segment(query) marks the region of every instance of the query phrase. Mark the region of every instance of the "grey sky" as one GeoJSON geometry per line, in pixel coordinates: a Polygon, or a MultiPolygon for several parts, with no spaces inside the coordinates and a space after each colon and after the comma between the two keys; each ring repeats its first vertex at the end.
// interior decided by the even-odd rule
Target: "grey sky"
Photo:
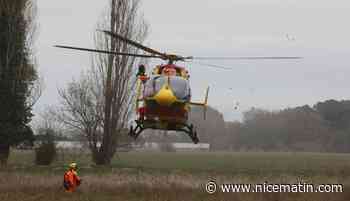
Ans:
{"type": "MultiPolygon", "coordinates": [[[[345,0],[330,1],[318,0],[224,0],[217,1],[210,0],[152,0],[143,2],[141,9],[150,26],[150,33],[146,44],[165,52],[197,56],[304,56],[303,61],[204,61],[208,63],[226,66],[235,69],[230,71],[213,69],[196,64],[187,64],[190,70],[193,95],[193,100],[202,100],[207,84],[211,86],[209,104],[222,111],[227,120],[237,119],[241,118],[241,112],[252,107],[260,107],[268,109],[279,109],[306,104],[311,104],[328,99],[350,99],[348,88],[350,82],[347,78],[350,73],[350,67],[347,59],[350,55],[350,29],[346,21],[350,18],[350,2],[345,0]],[[233,110],[236,101],[240,102],[239,110],[233,110]]],[[[107,4],[108,0],[91,1],[81,0],[64,0],[58,1],[38,0],[40,31],[37,43],[37,53],[40,70],[45,77],[46,89],[35,110],[39,111],[44,105],[57,104],[57,87],[62,87],[73,77],[78,78],[82,70],[89,68],[90,58],[89,53],[71,51],[53,48],[54,44],[64,44],[93,48],[93,33],[97,22],[107,4]]],[[[151,64],[162,62],[155,60],[151,64]]]]}

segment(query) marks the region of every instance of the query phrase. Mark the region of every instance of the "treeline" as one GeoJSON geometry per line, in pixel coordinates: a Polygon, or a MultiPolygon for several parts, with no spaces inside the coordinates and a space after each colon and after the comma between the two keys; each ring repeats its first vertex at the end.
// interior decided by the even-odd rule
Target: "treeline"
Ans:
{"type": "Polygon", "coordinates": [[[337,101],[335,100],[328,100],[316,104],[311,107],[307,105],[299,107],[285,109],[278,111],[270,111],[259,109],[254,109],[244,112],[242,122],[225,122],[221,114],[213,108],[209,109],[208,117],[205,122],[201,117],[202,113],[200,109],[194,108],[192,116],[192,121],[198,125],[200,134],[201,142],[209,142],[213,150],[252,151],[293,151],[316,152],[350,152],[350,100],[337,101]]]}

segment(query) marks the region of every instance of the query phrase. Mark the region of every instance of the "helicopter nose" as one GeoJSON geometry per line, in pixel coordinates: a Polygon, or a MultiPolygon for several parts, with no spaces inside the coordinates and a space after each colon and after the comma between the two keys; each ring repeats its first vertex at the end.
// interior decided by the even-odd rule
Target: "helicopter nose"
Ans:
{"type": "Polygon", "coordinates": [[[169,106],[176,101],[176,98],[173,92],[169,86],[167,85],[166,85],[161,88],[161,89],[154,97],[158,104],[162,105],[163,106],[169,106]]]}

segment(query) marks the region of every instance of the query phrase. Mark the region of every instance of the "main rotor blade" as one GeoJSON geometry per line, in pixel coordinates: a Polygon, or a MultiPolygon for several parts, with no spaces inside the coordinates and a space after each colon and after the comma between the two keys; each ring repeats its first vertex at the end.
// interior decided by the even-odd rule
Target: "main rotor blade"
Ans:
{"type": "Polygon", "coordinates": [[[301,59],[304,57],[194,57],[191,59],[200,60],[275,60],[292,59],[301,59]]]}
{"type": "Polygon", "coordinates": [[[166,59],[169,57],[166,54],[145,46],[139,43],[129,39],[116,33],[113,33],[109,31],[103,30],[98,30],[104,32],[106,34],[121,40],[127,43],[143,50],[152,54],[155,54],[161,56],[161,58],[166,59]]]}
{"type": "Polygon", "coordinates": [[[226,67],[218,65],[205,63],[194,61],[190,61],[190,62],[201,65],[213,68],[215,68],[227,70],[233,70],[233,68],[226,67]]]}
{"type": "Polygon", "coordinates": [[[55,45],[54,47],[69,49],[84,51],[95,52],[100,53],[111,54],[127,56],[141,57],[146,58],[161,58],[163,57],[150,55],[136,54],[128,53],[118,52],[102,50],[92,49],[84,48],[69,46],[55,45]]]}

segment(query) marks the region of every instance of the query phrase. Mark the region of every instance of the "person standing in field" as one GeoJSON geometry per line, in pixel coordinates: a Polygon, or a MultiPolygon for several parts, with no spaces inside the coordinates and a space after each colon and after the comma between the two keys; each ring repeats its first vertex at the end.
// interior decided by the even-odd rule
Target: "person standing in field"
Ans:
{"type": "Polygon", "coordinates": [[[81,180],[78,175],[77,170],[77,164],[75,163],[71,163],[69,166],[68,172],[67,170],[64,175],[64,180],[63,185],[67,193],[68,192],[74,192],[79,185],[81,184],[81,180]]]}

